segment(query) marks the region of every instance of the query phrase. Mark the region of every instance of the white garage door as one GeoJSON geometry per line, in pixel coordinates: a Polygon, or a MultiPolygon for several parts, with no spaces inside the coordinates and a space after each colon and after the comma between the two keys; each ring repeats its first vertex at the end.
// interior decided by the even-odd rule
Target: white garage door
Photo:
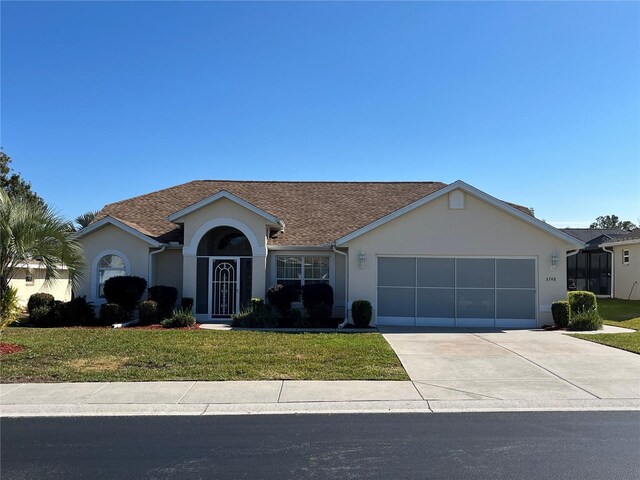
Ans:
{"type": "Polygon", "coordinates": [[[535,327],[537,307],[536,292],[536,259],[524,258],[464,258],[378,257],[378,282],[377,323],[384,324],[430,326],[491,327],[535,327]]]}

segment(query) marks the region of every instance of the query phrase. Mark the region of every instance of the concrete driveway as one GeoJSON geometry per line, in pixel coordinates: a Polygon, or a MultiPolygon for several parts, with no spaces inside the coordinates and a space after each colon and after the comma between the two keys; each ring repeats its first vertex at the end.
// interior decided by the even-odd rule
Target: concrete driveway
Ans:
{"type": "Polygon", "coordinates": [[[438,329],[402,327],[378,327],[397,354],[417,389],[425,400],[547,400],[640,399],[640,355],[578,339],[556,331],[438,329]]]}

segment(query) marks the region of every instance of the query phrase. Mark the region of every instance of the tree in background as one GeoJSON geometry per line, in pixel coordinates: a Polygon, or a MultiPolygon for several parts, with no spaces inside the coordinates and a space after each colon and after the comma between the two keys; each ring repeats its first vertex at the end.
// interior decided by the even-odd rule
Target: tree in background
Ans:
{"type": "Polygon", "coordinates": [[[91,210],[84,213],[80,215],[74,220],[75,224],[74,227],[78,230],[86,227],[90,225],[95,218],[98,213],[98,211],[91,210]]]}
{"type": "Polygon", "coordinates": [[[0,150],[0,188],[12,198],[24,202],[32,202],[43,206],[44,202],[42,198],[32,191],[30,183],[21,178],[20,174],[13,171],[10,165],[11,159],[4,151],[0,150]]]}
{"type": "Polygon", "coordinates": [[[635,224],[630,221],[620,221],[618,216],[614,215],[598,216],[595,221],[590,226],[590,228],[609,229],[618,229],[631,230],[637,228],[635,224]]]}

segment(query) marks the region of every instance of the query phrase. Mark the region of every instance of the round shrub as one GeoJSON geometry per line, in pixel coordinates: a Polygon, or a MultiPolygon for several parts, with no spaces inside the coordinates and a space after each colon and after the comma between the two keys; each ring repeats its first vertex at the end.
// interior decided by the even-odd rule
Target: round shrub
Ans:
{"type": "Polygon", "coordinates": [[[30,296],[27,305],[27,310],[29,314],[35,309],[41,307],[50,307],[53,303],[55,299],[51,294],[45,293],[35,293],[30,296]]]}
{"type": "Polygon", "coordinates": [[[196,322],[195,318],[191,312],[187,310],[175,310],[171,316],[161,322],[162,327],[167,328],[175,328],[192,327],[196,322]]]}
{"type": "Polygon", "coordinates": [[[309,313],[317,305],[323,304],[332,309],[334,304],[334,292],[332,287],[327,283],[315,283],[302,286],[302,299],[304,307],[309,313]]]}
{"type": "Polygon", "coordinates": [[[556,326],[560,328],[566,328],[570,322],[571,312],[570,305],[568,301],[558,301],[552,303],[551,308],[553,319],[556,326]]]}
{"type": "Polygon", "coordinates": [[[68,302],[64,303],[60,308],[62,317],[61,321],[63,325],[76,326],[90,326],[96,324],[95,312],[92,304],[87,301],[86,296],[83,296],[74,298],[68,302]]]}
{"type": "Polygon", "coordinates": [[[372,307],[370,302],[365,300],[357,300],[352,303],[352,318],[355,326],[362,328],[365,328],[369,326],[372,316],[372,307]]]}
{"type": "Polygon", "coordinates": [[[149,325],[157,323],[160,319],[159,314],[158,303],[152,300],[148,300],[141,303],[139,309],[139,320],[142,325],[149,325]]]}
{"type": "Polygon", "coordinates": [[[267,291],[267,299],[272,306],[281,317],[287,318],[291,309],[291,304],[299,298],[299,289],[290,285],[282,285],[278,284],[267,291]]]}
{"type": "Polygon", "coordinates": [[[173,310],[176,306],[178,295],[178,291],[175,287],[159,285],[160,286],[154,286],[149,288],[149,300],[157,302],[158,314],[161,319],[167,318],[172,315],[173,310]]]}
{"type": "Polygon", "coordinates": [[[310,323],[312,327],[323,327],[327,326],[332,317],[332,309],[327,305],[323,303],[319,303],[312,307],[308,312],[310,323]]]}
{"type": "Polygon", "coordinates": [[[590,310],[597,309],[597,299],[595,294],[591,292],[587,291],[573,291],[567,293],[567,298],[570,305],[572,314],[590,310]]]}
{"type": "Polygon", "coordinates": [[[29,322],[35,327],[41,328],[50,326],[50,315],[51,307],[47,306],[40,306],[33,308],[29,314],[29,322]]]}
{"type": "Polygon", "coordinates": [[[602,319],[595,308],[589,310],[585,310],[572,315],[568,325],[568,329],[574,331],[585,331],[598,330],[602,329],[603,322],[602,319]]]}
{"type": "Polygon", "coordinates": [[[147,283],[145,279],[135,276],[116,276],[108,279],[104,285],[104,296],[109,304],[116,303],[128,311],[133,310],[137,305],[147,287],[147,283]]]}
{"type": "Polygon", "coordinates": [[[110,325],[119,323],[123,323],[129,320],[129,316],[125,308],[117,304],[113,303],[106,303],[100,306],[100,322],[104,325],[110,325]]]}

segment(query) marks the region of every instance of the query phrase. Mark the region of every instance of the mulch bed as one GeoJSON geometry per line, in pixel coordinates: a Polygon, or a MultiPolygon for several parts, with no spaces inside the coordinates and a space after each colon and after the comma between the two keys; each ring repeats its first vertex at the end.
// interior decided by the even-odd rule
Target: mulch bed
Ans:
{"type": "Polygon", "coordinates": [[[0,343],[0,355],[6,355],[15,353],[19,352],[23,350],[23,347],[19,345],[15,344],[5,343],[0,343]]]}
{"type": "Polygon", "coordinates": [[[136,326],[126,327],[126,329],[130,329],[151,330],[195,330],[199,329],[201,324],[196,323],[193,327],[187,327],[173,328],[167,329],[163,327],[159,324],[155,324],[142,326],[136,326]]]}

